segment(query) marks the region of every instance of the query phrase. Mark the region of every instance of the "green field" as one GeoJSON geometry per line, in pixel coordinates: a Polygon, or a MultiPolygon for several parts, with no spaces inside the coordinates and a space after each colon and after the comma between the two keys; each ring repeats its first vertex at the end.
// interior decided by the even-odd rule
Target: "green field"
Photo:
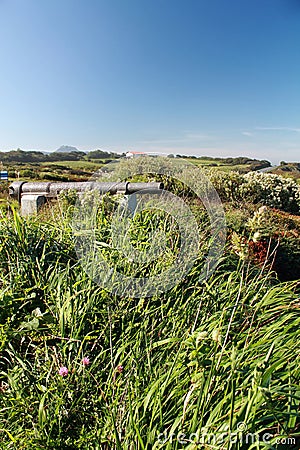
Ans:
{"type": "Polygon", "coordinates": [[[214,167],[220,170],[227,171],[225,172],[232,171],[243,172],[247,172],[251,170],[251,164],[226,164],[223,162],[219,162],[221,161],[214,162],[210,159],[204,160],[206,159],[196,159],[184,158],[188,161],[198,166],[210,167],[214,167]]]}
{"type": "Polygon", "coordinates": [[[47,162],[41,163],[41,167],[57,167],[69,169],[73,169],[92,170],[96,170],[103,166],[104,162],[103,160],[94,161],[90,161],[83,160],[79,161],[64,161],[60,163],[55,161],[56,162],[47,162]]]}

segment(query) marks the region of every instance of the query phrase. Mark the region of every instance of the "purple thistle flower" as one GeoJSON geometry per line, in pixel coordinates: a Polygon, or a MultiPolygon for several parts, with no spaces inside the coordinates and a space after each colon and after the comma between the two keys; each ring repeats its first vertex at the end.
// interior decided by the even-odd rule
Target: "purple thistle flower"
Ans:
{"type": "Polygon", "coordinates": [[[59,375],[63,377],[67,376],[68,375],[68,371],[67,367],[63,367],[65,366],[61,367],[60,367],[59,371],[59,375]]]}

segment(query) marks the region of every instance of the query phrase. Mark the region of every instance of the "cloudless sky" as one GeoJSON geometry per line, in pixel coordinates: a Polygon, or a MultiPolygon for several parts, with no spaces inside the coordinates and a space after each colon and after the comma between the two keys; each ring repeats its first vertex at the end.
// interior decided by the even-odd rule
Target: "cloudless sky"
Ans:
{"type": "Polygon", "coordinates": [[[50,0],[0,0],[0,150],[10,150],[18,147],[25,149],[55,150],[61,145],[73,145],[82,150],[100,149],[123,152],[127,150],[219,156],[233,156],[242,155],[268,159],[273,162],[300,160],[300,0],[50,0]]]}

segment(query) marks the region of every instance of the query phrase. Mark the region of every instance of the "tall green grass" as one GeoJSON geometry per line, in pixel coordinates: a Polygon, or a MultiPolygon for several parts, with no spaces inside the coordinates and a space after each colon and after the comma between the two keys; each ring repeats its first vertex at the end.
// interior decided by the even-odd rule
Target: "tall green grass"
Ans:
{"type": "MultiPolygon", "coordinates": [[[[214,275],[204,283],[197,281],[202,268],[200,259],[182,283],[168,292],[149,298],[133,299],[112,295],[93,282],[86,274],[76,259],[68,216],[48,220],[23,219],[15,211],[11,219],[3,218],[0,224],[0,268],[1,272],[0,311],[1,354],[0,365],[0,440],[2,449],[148,449],[283,449],[288,447],[277,439],[294,438],[289,448],[299,449],[300,388],[299,345],[300,304],[298,283],[279,283],[273,274],[232,257],[228,250],[214,275]],[[67,367],[69,372],[65,378],[59,375],[59,367],[67,367]],[[91,363],[85,366],[82,362],[83,357],[89,357],[91,363]],[[255,436],[255,440],[246,442],[246,436],[255,436]],[[268,442],[262,441],[267,432],[269,437],[268,442]]],[[[147,233],[149,224],[136,220],[137,234],[147,233]]]]}

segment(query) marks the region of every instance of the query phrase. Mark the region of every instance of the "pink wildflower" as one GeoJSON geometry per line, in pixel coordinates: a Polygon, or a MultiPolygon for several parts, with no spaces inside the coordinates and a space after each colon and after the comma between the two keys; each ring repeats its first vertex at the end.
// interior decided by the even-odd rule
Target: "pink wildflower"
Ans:
{"type": "Polygon", "coordinates": [[[88,357],[84,357],[82,360],[82,364],[85,366],[88,366],[90,363],[90,359],[88,357]]]}
{"type": "Polygon", "coordinates": [[[115,372],[113,376],[113,380],[115,381],[117,377],[121,374],[122,374],[124,369],[122,365],[118,365],[115,370],[115,372]]]}
{"type": "Polygon", "coordinates": [[[63,377],[67,376],[68,375],[68,371],[67,367],[63,367],[65,366],[61,367],[60,367],[59,371],[59,375],[63,377]]]}
{"type": "Polygon", "coordinates": [[[116,369],[116,370],[118,373],[122,373],[124,369],[122,365],[118,365],[116,369]]]}

